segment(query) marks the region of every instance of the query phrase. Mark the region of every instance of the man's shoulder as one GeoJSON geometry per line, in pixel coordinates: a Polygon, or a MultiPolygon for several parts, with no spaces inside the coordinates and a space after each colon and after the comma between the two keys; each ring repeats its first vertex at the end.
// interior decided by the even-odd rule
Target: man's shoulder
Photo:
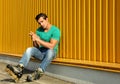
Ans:
{"type": "Polygon", "coordinates": [[[52,26],[52,30],[55,31],[60,31],[60,30],[57,26],[53,25],[52,26]]]}
{"type": "Polygon", "coordinates": [[[53,26],[52,33],[53,34],[59,36],[61,36],[61,32],[59,28],[55,26],[53,26]]]}

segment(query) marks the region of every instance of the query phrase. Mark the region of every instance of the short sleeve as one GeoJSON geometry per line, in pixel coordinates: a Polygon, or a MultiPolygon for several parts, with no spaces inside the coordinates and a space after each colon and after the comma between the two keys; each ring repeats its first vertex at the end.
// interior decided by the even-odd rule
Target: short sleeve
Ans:
{"type": "Polygon", "coordinates": [[[54,31],[51,38],[59,41],[60,39],[60,30],[58,29],[54,31]]]}
{"type": "Polygon", "coordinates": [[[36,31],[36,35],[40,36],[39,35],[39,33],[37,29],[36,31]]]}

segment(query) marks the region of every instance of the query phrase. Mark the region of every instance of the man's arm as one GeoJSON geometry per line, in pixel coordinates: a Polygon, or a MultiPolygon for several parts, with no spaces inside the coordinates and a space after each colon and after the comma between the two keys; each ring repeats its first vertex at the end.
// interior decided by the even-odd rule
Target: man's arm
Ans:
{"type": "Polygon", "coordinates": [[[52,49],[53,49],[58,42],[58,40],[52,39],[51,38],[50,42],[46,42],[40,39],[36,34],[32,33],[32,40],[35,41],[35,45],[39,45],[40,46],[41,45],[47,48],[52,49]]]}
{"type": "Polygon", "coordinates": [[[46,42],[44,41],[39,38],[36,39],[36,40],[38,44],[39,44],[47,48],[52,49],[53,49],[58,42],[58,40],[52,39],[51,38],[50,42],[46,42]]]}
{"type": "Polygon", "coordinates": [[[39,44],[45,47],[50,49],[54,49],[54,48],[59,41],[60,35],[60,34],[59,30],[55,30],[57,31],[54,31],[50,40],[50,42],[46,42],[46,41],[40,39],[39,37],[35,39],[37,42],[39,44]]]}

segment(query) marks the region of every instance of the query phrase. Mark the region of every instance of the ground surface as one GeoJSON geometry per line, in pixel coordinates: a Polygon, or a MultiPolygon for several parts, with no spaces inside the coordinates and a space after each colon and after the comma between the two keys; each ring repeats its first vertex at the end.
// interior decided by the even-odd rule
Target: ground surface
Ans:
{"type": "Polygon", "coordinates": [[[23,76],[18,83],[15,83],[14,81],[5,71],[6,64],[1,62],[0,63],[0,84],[75,84],[73,83],[72,83],[65,81],[55,78],[45,75],[38,80],[36,81],[30,82],[26,82],[26,80],[25,80],[27,75],[31,73],[30,71],[26,70],[25,71],[24,75],[23,76]]]}

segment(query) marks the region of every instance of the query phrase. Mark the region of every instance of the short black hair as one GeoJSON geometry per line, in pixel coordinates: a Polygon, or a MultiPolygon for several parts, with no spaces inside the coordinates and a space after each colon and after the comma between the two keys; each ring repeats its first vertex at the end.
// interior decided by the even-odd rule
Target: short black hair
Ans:
{"type": "Polygon", "coordinates": [[[39,14],[35,17],[36,21],[38,21],[40,17],[43,17],[43,19],[47,20],[45,19],[49,17],[44,13],[41,13],[39,14]]]}

